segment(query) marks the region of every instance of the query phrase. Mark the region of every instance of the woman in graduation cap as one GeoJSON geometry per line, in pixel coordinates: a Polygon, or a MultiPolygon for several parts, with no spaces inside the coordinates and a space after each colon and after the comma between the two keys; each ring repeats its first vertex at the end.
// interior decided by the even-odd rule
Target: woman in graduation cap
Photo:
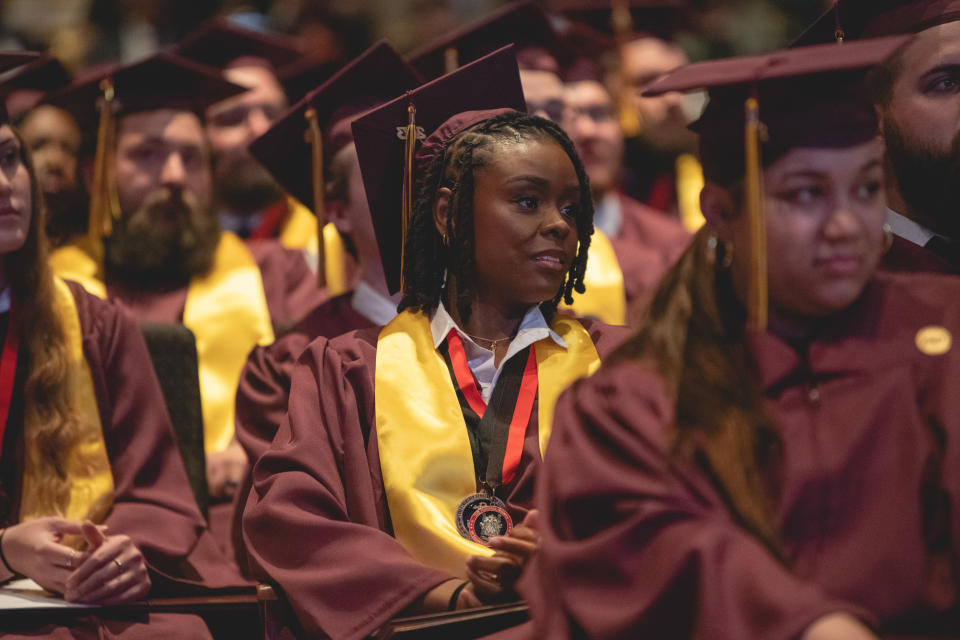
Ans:
{"type": "Polygon", "coordinates": [[[711,101],[698,125],[707,183],[701,195],[707,225],[661,285],[642,329],[590,379],[575,384],[558,403],[554,440],[538,483],[542,544],[522,591],[530,599],[537,638],[872,639],[877,631],[957,629],[958,588],[960,540],[960,410],[955,389],[960,363],[951,340],[960,330],[960,281],[948,277],[883,274],[875,269],[886,246],[883,153],[871,101],[855,88],[864,67],[881,62],[904,41],[897,37],[691,65],[664,79],[655,91],[710,89],[711,101]]]}
{"type": "MultiPolygon", "coordinates": [[[[240,586],[244,582],[220,552],[206,528],[189,485],[157,379],[148,363],[150,356],[136,325],[117,308],[86,293],[79,285],[54,277],[49,266],[42,197],[25,145],[2,114],[0,122],[0,426],[0,583],[24,577],[72,602],[88,604],[123,604],[182,587],[240,586]]],[[[151,614],[120,621],[84,615],[71,619],[69,631],[25,615],[3,626],[3,634],[109,637],[126,632],[137,637],[210,637],[202,620],[194,616],[151,614]]]]}
{"type": "Polygon", "coordinates": [[[289,411],[271,446],[257,464],[243,525],[247,549],[257,576],[278,584],[306,635],[360,639],[398,614],[450,610],[513,598],[512,584],[536,546],[535,516],[529,516],[534,474],[549,435],[554,398],[566,384],[592,371],[623,332],[556,314],[556,305],[579,287],[593,222],[588,180],[567,136],[550,121],[525,115],[515,58],[506,48],[360,116],[352,128],[389,288],[403,293],[399,316],[388,325],[312,342],[293,374],[289,411]],[[400,210],[401,195],[412,196],[414,173],[419,196],[400,210]]]}

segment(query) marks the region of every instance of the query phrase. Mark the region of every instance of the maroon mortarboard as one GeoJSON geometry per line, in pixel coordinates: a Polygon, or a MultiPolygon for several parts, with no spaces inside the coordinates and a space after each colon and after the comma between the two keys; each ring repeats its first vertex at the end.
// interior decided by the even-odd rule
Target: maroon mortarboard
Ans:
{"type": "Polygon", "coordinates": [[[696,14],[690,8],[687,0],[554,0],[547,5],[555,12],[570,20],[588,25],[594,29],[615,36],[621,40],[651,35],[670,40],[677,31],[690,28],[694,25],[696,14]]]}
{"type": "Polygon", "coordinates": [[[401,96],[357,118],[352,127],[365,188],[390,292],[400,291],[404,235],[413,193],[418,187],[417,180],[430,160],[444,151],[450,140],[467,128],[500,113],[526,110],[513,46],[507,46],[401,96]],[[419,140],[421,144],[414,157],[412,151],[419,140]]]}
{"type": "Polygon", "coordinates": [[[418,48],[407,56],[411,64],[426,78],[436,78],[480,57],[509,44],[514,44],[517,49],[517,58],[522,68],[530,68],[558,73],[561,62],[557,59],[565,56],[563,45],[545,12],[530,0],[511,4],[473,23],[418,48]]]}
{"type": "Polygon", "coordinates": [[[960,20],[960,0],[838,0],[794,42],[794,47],[840,40],[881,37],[888,35],[916,33],[941,24],[960,20]]]}
{"type": "Polygon", "coordinates": [[[291,37],[282,34],[261,32],[239,26],[224,18],[219,18],[207,23],[175,45],[171,52],[181,57],[221,70],[242,64],[260,64],[276,70],[301,58],[300,50],[291,44],[291,37]]]}
{"type": "MultiPolygon", "coordinates": [[[[420,77],[388,44],[381,42],[373,46],[310,93],[250,145],[250,151],[288,193],[302,202],[312,206],[322,225],[325,221],[323,202],[323,165],[352,140],[350,125],[353,117],[420,85],[420,77]]],[[[323,255],[318,263],[323,266],[323,255]]]]}
{"type": "Polygon", "coordinates": [[[277,70],[277,76],[289,100],[293,103],[298,102],[311,91],[317,88],[346,65],[343,60],[331,60],[326,57],[306,56],[277,70]]]}
{"type": "Polygon", "coordinates": [[[864,143],[878,135],[878,123],[870,96],[861,86],[865,71],[890,57],[909,40],[910,36],[890,36],[840,44],[832,43],[785,50],[766,55],[702,62],[681,67],[655,83],[644,95],[658,95],[675,91],[709,90],[710,100],[701,118],[691,127],[700,134],[700,155],[706,179],[728,186],[744,177],[747,208],[750,216],[753,242],[751,254],[753,269],[748,307],[752,326],[762,330],[766,323],[766,254],[760,176],[762,164],[768,164],[795,147],[842,148],[864,143]]]}
{"type": "Polygon", "coordinates": [[[70,74],[56,58],[45,56],[32,58],[30,62],[17,67],[0,77],[0,95],[5,103],[9,116],[14,120],[41,100],[44,94],[61,88],[70,83],[70,74]]]}

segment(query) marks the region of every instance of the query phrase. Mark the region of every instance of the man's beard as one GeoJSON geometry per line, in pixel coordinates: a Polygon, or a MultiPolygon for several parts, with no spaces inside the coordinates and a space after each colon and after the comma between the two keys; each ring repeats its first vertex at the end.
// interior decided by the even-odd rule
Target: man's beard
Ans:
{"type": "Polygon", "coordinates": [[[280,186],[264,168],[248,153],[236,153],[219,156],[216,160],[214,174],[218,207],[235,215],[243,216],[256,214],[283,198],[284,192],[280,186]]]}
{"type": "Polygon", "coordinates": [[[909,144],[891,118],[886,118],[883,131],[886,143],[886,152],[892,166],[901,197],[911,210],[924,219],[919,221],[931,226],[933,230],[955,239],[960,238],[960,133],[955,137],[949,150],[945,153],[922,147],[914,147],[909,144]]]}
{"type": "Polygon", "coordinates": [[[173,288],[187,284],[193,277],[207,273],[212,267],[220,236],[220,230],[216,216],[201,207],[190,192],[163,187],[148,194],[139,208],[123,217],[106,243],[106,263],[111,279],[118,279],[134,285],[151,288],[173,288]]]}

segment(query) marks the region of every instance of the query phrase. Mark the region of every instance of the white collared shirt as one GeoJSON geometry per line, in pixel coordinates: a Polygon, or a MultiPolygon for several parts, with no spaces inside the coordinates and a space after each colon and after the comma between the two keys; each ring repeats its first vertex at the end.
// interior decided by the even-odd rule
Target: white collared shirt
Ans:
{"type": "Polygon", "coordinates": [[[939,235],[915,221],[900,214],[890,209],[887,209],[886,222],[894,234],[919,246],[923,247],[933,238],[939,235]]]}
{"type": "Polygon", "coordinates": [[[619,194],[615,191],[609,191],[595,207],[593,223],[595,228],[603,232],[603,234],[610,238],[616,237],[622,224],[622,212],[619,194]]]}
{"type": "Polygon", "coordinates": [[[263,214],[254,214],[247,216],[239,216],[221,210],[218,216],[220,227],[222,231],[228,231],[240,236],[248,235],[258,228],[263,219],[263,214]]]}
{"type": "Polygon", "coordinates": [[[543,339],[552,339],[556,344],[565,349],[567,345],[563,338],[549,328],[545,318],[539,308],[534,306],[524,315],[516,335],[510,343],[506,355],[501,361],[499,367],[495,366],[495,352],[482,348],[459,328],[441,303],[434,312],[431,319],[431,328],[435,348],[439,348],[451,330],[456,330],[461,337],[469,366],[481,388],[481,394],[484,402],[489,402],[504,363],[508,362],[513,356],[524,351],[529,346],[543,339]]]}
{"type": "Polygon", "coordinates": [[[0,313],[5,313],[9,311],[11,306],[11,295],[10,286],[5,286],[0,292],[0,313]]]}
{"type": "Polygon", "coordinates": [[[385,325],[392,321],[397,316],[397,303],[379,292],[362,280],[357,282],[351,298],[351,306],[356,311],[378,326],[385,325]]]}

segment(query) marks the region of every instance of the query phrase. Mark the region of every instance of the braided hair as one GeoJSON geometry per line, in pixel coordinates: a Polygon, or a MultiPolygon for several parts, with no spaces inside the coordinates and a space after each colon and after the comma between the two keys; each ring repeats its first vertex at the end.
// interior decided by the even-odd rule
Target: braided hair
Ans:
{"type": "Polygon", "coordinates": [[[561,301],[572,304],[574,291],[583,293],[588,250],[593,229],[593,204],[587,174],[571,140],[557,124],[547,119],[511,111],[483,121],[454,137],[429,165],[420,185],[406,239],[405,260],[403,265],[404,287],[399,310],[432,311],[439,305],[444,294],[444,284],[449,281],[446,293],[447,304],[455,307],[464,323],[469,319],[474,292],[476,256],[473,233],[474,179],[476,170],[485,165],[484,153],[495,141],[551,140],[560,146],[572,162],[580,185],[580,200],[575,221],[578,234],[578,250],[560,288],[552,299],[541,304],[541,310],[549,321],[561,301]],[[450,213],[447,217],[446,244],[434,225],[433,210],[437,192],[445,186],[451,190],[450,213]]]}

